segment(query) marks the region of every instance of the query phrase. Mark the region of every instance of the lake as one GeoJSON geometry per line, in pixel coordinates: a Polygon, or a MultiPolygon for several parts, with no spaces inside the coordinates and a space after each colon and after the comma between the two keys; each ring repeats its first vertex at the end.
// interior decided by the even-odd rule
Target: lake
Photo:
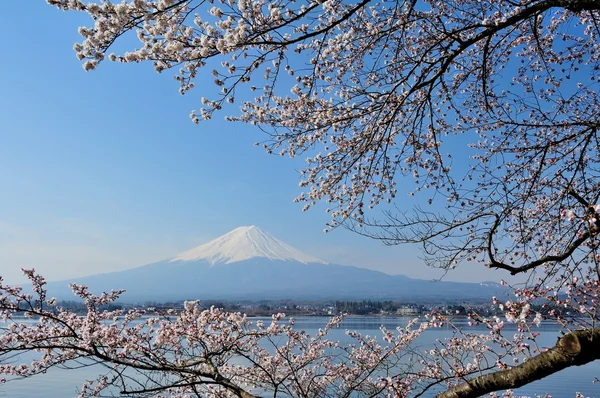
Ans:
{"type": "MultiPolygon", "coordinates": [[[[12,381],[0,386],[0,397],[15,398],[63,398],[76,397],[78,387],[87,379],[93,379],[98,375],[101,369],[97,368],[84,368],[74,370],[52,369],[48,373],[28,379],[12,381]]],[[[595,362],[584,366],[568,368],[549,377],[526,386],[517,390],[518,395],[534,396],[548,393],[555,398],[570,397],[575,397],[575,392],[580,392],[586,397],[600,397],[600,383],[593,383],[595,377],[600,377],[600,362],[595,362]]],[[[343,322],[340,328],[333,330],[330,334],[330,339],[343,341],[347,339],[345,333],[346,329],[359,331],[364,334],[375,335],[382,335],[378,328],[382,325],[391,330],[397,327],[403,327],[412,319],[403,317],[347,317],[343,322]]],[[[296,322],[296,327],[305,330],[313,335],[327,323],[328,317],[297,317],[296,322]]],[[[555,344],[558,334],[558,328],[553,324],[542,324],[539,329],[541,334],[537,341],[540,346],[551,347],[555,344]]],[[[427,330],[419,340],[425,350],[434,340],[452,336],[452,329],[448,328],[427,330]]],[[[264,319],[266,324],[271,318],[253,318],[253,320],[264,319]]]]}

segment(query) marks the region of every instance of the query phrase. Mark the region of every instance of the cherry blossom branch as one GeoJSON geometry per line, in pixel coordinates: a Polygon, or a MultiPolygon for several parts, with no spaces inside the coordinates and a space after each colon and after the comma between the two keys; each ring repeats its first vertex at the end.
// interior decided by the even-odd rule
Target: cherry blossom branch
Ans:
{"type": "MultiPolygon", "coordinates": [[[[525,272],[548,263],[555,263],[563,261],[571,257],[574,253],[580,247],[593,236],[597,234],[598,227],[596,227],[597,221],[594,222],[594,227],[584,232],[578,232],[576,237],[571,244],[567,246],[563,253],[554,255],[548,255],[520,266],[511,266],[496,260],[493,251],[493,237],[501,222],[501,218],[497,215],[488,235],[488,240],[487,251],[490,261],[489,268],[503,269],[508,271],[513,275],[525,272]]],[[[568,194],[577,200],[589,212],[594,216],[594,220],[600,219],[600,215],[597,212],[594,207],[589,204],[586,200],[573,190],[569,188],[568,194]]]]}
{"type": "Polygon", "coordinates": [[[462,384],[456,386],[443,393],[437,395],[437,398],[475,398],[495,391],[518,388],[572,366],[580,366],[596,360],[600,359],[600,328],[587,330],[580,330],[569,333],[561,337],[554,347],[530,359],[518,366],[512,367],[506,370],[493,372],[468,380],[462,384]]]}

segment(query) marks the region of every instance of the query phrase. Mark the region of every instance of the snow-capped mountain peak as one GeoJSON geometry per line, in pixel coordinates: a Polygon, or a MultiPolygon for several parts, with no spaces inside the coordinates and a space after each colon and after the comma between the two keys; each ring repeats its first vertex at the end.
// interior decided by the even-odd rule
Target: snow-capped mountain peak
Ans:
{"type": "Polygon", "coordinates": [[[326,264],[327,262],[306,254],[271,235],[253,225],[239,227],[222,236],[204,244],[182,253],[173,258],[170,262],[179,261],[187,261],[206,260],[212,265],[220,263],[232,263],[258,257],[266,258],[270,260],[274,260],[295,261],[303,263],[321,263],[326,264]]]}

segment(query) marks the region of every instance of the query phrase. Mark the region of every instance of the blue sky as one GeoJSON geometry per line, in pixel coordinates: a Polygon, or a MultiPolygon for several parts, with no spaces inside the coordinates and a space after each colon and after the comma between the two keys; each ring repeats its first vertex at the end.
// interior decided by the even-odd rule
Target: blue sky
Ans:
{"type": "MultiPolygon", "coordinates": [[[[3,60],[0,64],[0,258],[0,274],[9,282],[21,282],[20,267],[34,267],[53,280],[128,268],[167,258],[218,236],[238,226],[254,224],[306,252],[326,260],[424,278],[440,277],[441,271],[426,268],[419,259],[418,247],[389,247],[340,229],[328,234],[322,232],[329,217],[319,209],[305,212],[292,200],[299,192],[297,171],[302,161],[268,155],[252,145],[265,137],[258,129],[242,124],[224,122],[225,113],[196,127],[188,117],[191,110],[198,108],[202,93],[201,84],[185,96],[178,95],[178,83],[168,76],[156,74],[151,65],[125,65],[105,63],[96,71],[85,73],[71,46],[80,39],[76,29],[87,22],[84,15],[61,12],[41,2],[8,2],[0,15],[3,60]]],[[[507,275],[488,271],[478,264],[466,264],[447,276],[447,280],[497,280],[507,275]]]]}

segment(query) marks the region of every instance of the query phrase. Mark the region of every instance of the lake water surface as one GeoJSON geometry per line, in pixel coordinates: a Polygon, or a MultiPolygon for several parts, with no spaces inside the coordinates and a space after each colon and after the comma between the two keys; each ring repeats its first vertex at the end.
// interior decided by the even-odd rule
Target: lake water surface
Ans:
{"type": "MultiPolygon", "coordinates": [[[[83,368],[74,370],[51,369],[48,373],[28,379],[12,381],[0,386],[0,397],[15,398],[65,398],[76,397],[79,386],[87,379],[94,379],[101,373],[101,368],[83,368]]],[[[575,397],[575,392],[580,392],[586,397],[595,397],[600,398],[600,383],[593,382],[596,377],[600,377],[600,361],[583,366],[568,368],[549,377],[514,391],[519,395],[536,396],[548,393],[556,398],[569,397],[575,397]]],[[[409,322],[411,318],[397,317],[348,317],[343,322],[340,328],[332,331],[329,339],[343,341],[349,339],[345,334],[346,329],[359,331],[363,334],[376,335],[382,335],[378,328],[382,325],[391,330],[397,327],[403,327],[409,322]]],[[[305,330],[313,335],[327,323],[328,318],[322,317],[301,317],[296,319],[296,327],[305,330]]],[[[555,325],[543,325],[539,328],[541,333],[538,342],[539,346],[553,347],[559,334],[555,325]]],[[[428,329],[418,341],[425,348],[437,339],[442,339],[452,335],[452,329],[428,329]]],[[[265,324],[271,319],[265,317],[265,324]]],[[[257,320],[262,318],[253,318],[257,320]]]]}

